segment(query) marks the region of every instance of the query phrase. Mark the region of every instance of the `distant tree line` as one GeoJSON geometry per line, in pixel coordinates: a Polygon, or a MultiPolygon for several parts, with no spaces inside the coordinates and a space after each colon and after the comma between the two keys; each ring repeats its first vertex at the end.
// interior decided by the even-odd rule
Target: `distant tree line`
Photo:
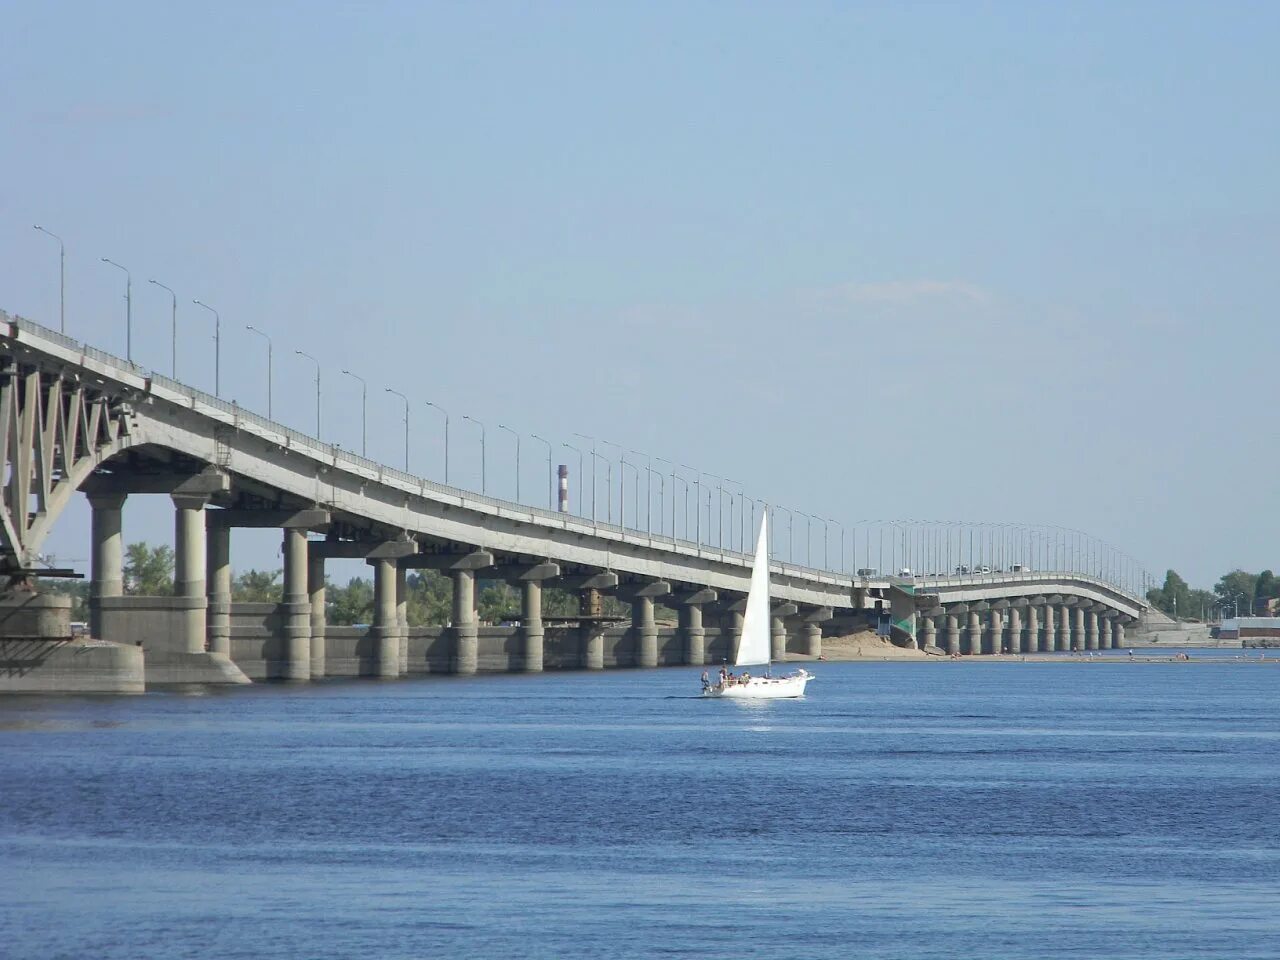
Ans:
{"type": "Polygon", "coordinates": [[[1196,620],[1213,618],[1215,610],[1225,607],[1245,615],[1255,612],[1263,612],[1267,601],[1280,598],[1280,579],[1269,569],[1256,574],[1237,569],[1222,576],[1211,590],[1193,589],[1173,570],[1168,570],[1163,585],[1148,591],[1147,600],[1156,608],[1176,619],[1196,620]]]}
{"type": "MultiPolygon", "coordinates": [[[[124,594],[141,596],[168,596],[173,594],[174,553],[171,548],[138,542],[127,545],[124,560],[124,594]]],[[[435,570],[410,571],[406,577],[407,616],[411,625],[445,625],[451,618],[452,585],[448,576],[435,570]]],[[[351,578],[345,586],[326,580],[327,622],[334,625],[369,624],[373,619],[374,591],[372,578],[351,578]]],[[[502,581],[485,581],[477,593],[477,609],[481,622],[496,623],[521,616],[521,591],[502,581]]],[[[232,576],[232,599],[236,602],[281,603],[283,570],[249,570],[232,576]]],[[[71,595],[73,601],[72,620],[87,620],[89,587],[88,580],[40,580],[39,589],[71,595]]],[[[573,616],[579,612],[577,596],[561,588],[543,589],[542,608],[544,616],[573,616]]],[[[630,606],[607,594],[601,600],[605,615],[628,617],[630,606]]],[[[658,604],[655,612],[658,619],[675,619],[674,612],[658,604]]]]}

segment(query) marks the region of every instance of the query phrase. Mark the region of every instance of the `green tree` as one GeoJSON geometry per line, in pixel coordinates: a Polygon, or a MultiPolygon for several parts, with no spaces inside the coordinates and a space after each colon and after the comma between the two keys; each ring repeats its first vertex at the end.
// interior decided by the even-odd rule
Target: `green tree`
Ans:
{"type": "Polygon", "coordinates": [[[169,596],[173,594],[174,552],[169,546],[163,545],[153,548],[142,542],[127,545],[124,566],[124,590],[126,594],[145,596],[169,596]]]}
{"type": "Polygon", "coordinates": [[[1194,612],[1189,585],[1174,570],[1169,569],[1162,587],[1148,591],[1147,598],[1156,608],[1172,617],[1199,616],[1198,607],[1194,612]]]}
{"type": "Polygon", "coordinates": [[[282,570],[270,571],[259,571],[251,569],[234,578],[232,585],[233,600],[241,602],[280,603],[282,598],[282,586],[275,581],[282,575],[282,570]]]}
{"type": "Polygon", "coordinates": [[[414,626],[429,625],[444,625],[450,620],[452,591],[448,577],[434,569],[408,573],[406,579],[406,588],[407,616],[409,624],[414,626]]]}
{"type": "Polygon", "coordinates": [[[1238,600],[1238,609],[1241,614],[1247,614],[1253,611],[1255,592],[1258,581],[1258,576],[1239,569],[1223,575],[1214,587],[1214,593],[1223,600],[1228,601],[1238,600]]]}
{"type": "Polygon", "coordinates": [[[519,592],[510,584],[499,581],[490,581],[477,595],[477,609],[479,618],[483,623],[498,624],[511,617],[520,618],[522,607],[522,601],[519,592]]]}
{"type": "Polygon", "coordinates": [[[340,626],[372,623],[374,591],[370,580],[358,578],[352,578],[345,587],[326,584],[326,604],[327,622],[336,626],[340,626]]]}

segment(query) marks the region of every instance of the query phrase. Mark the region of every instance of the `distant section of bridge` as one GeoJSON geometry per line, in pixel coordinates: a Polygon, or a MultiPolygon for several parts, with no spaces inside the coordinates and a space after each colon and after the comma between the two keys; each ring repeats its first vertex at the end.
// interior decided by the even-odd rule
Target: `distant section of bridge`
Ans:
{"type": "MultiPolygon", "coordinates": [[[[741,627],[751,557],[718,544],[656,533],[502,500],[436,483],[358,456],[28,321],[0,313],[0,454],[5,459],[0,501],[0,566],[17,583],[37,574],[40,547],[73,494],[84,492],[92,508],[91,636],[145,648],[146,682],[243,682],[249,678],[300,681],[339,674],[393,677],[414,673],[703,664],[731,658],[741,627]],[[172,597],[124,595],[122,508],[127,496],[166,495],[174,502],[176,567],[172,597]],[[231,603],[231,531],[239,526],[281,529],[285,578],[281,604],[231,603]],[[365,630],[326,623],[324,563],[331,558],[363,558],[375,570],[374,622],[365,630]],[[411,628],[406,619],[405,575],[414,568],[440,569],[453,580],[452,619],[447,628],[411,628]],[[498,579],[520,586],[523,612],[517,626],[481,627],[476,612],[476,579],[498,579]],[[575,591],[581,608],[577,624],[544,624],[540,596],[544,585],[575,591]],[[606,593],[631,604],[630,625],[611,629],[599,612],[606,593]],[[679,625],[659,625],[654,619],[659,602],[678,611],[679,625]]],[[[1075,573],[1020,573],[911,578],[847,573],[780,561],[775,527],[772,574],[774,658],[820,655],[824,623],[843,629],[859,618],[889,619],[894,640],[954,652],[1078,649],[1114,646],[1146,607],[1140,597],[1112,580],[1075,573]]]]}

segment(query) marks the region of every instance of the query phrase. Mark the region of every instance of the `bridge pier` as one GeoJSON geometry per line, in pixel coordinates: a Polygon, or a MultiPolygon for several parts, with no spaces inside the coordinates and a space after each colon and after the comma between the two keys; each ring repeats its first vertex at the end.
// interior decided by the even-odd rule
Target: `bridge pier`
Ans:
{"type": "Polygon", "coordinates": [[[542,581],[560,576],[560,566],[549,561],[535,564],[504,568],[512,581],[520,585],[522,597],[521,634],[523,643],[521,671],[531,673],[543,672],[544,656],[545,632],[542,616],[542,581]]]}
{"type": "Polygon", "coordinates": [[[1016,655],[1023,653],[1023,629],[1021,611],[1015,602],[1011,604],[1009,612],[1008,643],[1009,654],[1016,655]]]}
{"type": "Polygon", "coordinates": [[[671,586],[663,580],[641,585],[628,585],[619,591],[620,598],[631,602],[632,625],[631,630],[634,651],[633,662],[636,667],[650,668],[658,666],[657,629],[654,617],[654,597],[669,595],[671,586]]]}
{"type": "Polygon", "coordinates": [[[1085,610],[1081,607],[1077,606],[1074,610],[1073,626],[1072,633],[1072,649],[1077,652],[1083,651],[1085,644],[1085,610]]]}
{"type": "Polygon", "coordinates": [[[388,557],[369,561],[374,570],[374,595],[373,620],[369,632],[372,643],[372,676],[384,679],[399,677],[399,632],[396,587],[396,561],[388,557]]]}
{"type": "Polygon", "coordinates": [[[968,613],[967,640],[968,647],[967,654],[976,656],[982,654],[982,626],[980,612],[975,605],[970,605],[968,613]]]}
{"type": "Polygon", "coordinates": [[[1041,650],[1045,652],[1055,652],[1057,639],[1055,608],[1050,604],[1046,603],[1041,610],[1043,629],[1043,634],[1041,650]]]}
{"type": "Polygon", "coordinates": [[[786,618],[794,616],[799,613],[797,604],[789,603],[775,604],[771,611],[771,659],[775,662],[783,662],[787,660],[787,627],[786,618]]]}
{"type": "Polygon", "coordinates": [[[1034,600],[1028,604],[1026,618],[1026,652],[1035,653],[1040,651],[1040,634],[1039,609],[1034,600]]]}
{"type": "Polygon", "coordinates": [[[1098,640],[1100,649],[1106,650],[1111,648],[1111,620],[1105,615],[1099,619],[1099,631],[1098,640]]]}
{"type": "Polygon", "coordinates": [[[1112,640],[1113,642],[1113,648],[1120,648],[1124,646],[1125,638],[1125,624],[1122,618],[1117,618],[1114,623],[1112,640]]]}
{"type": "Polygon", "coordinates": [[[283,619],[284,653],[280,663],[278,679],[294,682],[301,682],[310,680],[310,623],[311,613],[308,586],[308,552],[306,529],[284,528],[283,533],[284,575],[282,605],[283,619]]]}
{"type": "Polygon", "coordinates": [[[327,624],[326,617],[325,558],[320,552],[311,549],[308,541],[308,596],[310,611],[309,623],[310,627],[310,676],[313,680],[325,677],[327,670],[326,634],[327,624]]]}
{"type": "Polygon", "coordinates": [[[207,638],[210,652],[231,656],[230,627],[232,599],[232,573],[230,561],[230,528],[217,522],[217,512],[205,510],[207,567],[207,638]]]}
{"type": "Polygon", "coordinates": [[[91,573],[89,603],[89,634],[96,639],[125,639],[104,637],[101,599],[123,596],[123,562],[122,509],[127,495],[121,493],[90,493],[87,498],[91,507],[91,573]]]}
{"type": "Polygon", "coordinates": [[[923,642],[921,647],[928,648],[933,648],[937,646],[937,628],[934,617],[930,616],[923,616],[921,619],[921,628],[923,642]]]}
{"type": "MultiPolygon", "coordinates": [[[[580,629],[581,633],[582,653],[581,664],[584,669],[593,670],[601,670],[604,666],[603,644],[605,627],[599,620],[589,619],[581,622],[580,629]]],[[[579,592],[579,613],[585,617],[599,617],[602,613],[602,600],[600,588],[586,587],[579,592]]]]}
{"type": "Polygon", "coordinates": [[[997,608],[995,604],[1001,601],[995,601],[989,614],[989,632],[988,649],[983,651],[995,655],[1005,652],[1004,642],[1003,615],[1002,610],[997,608]]]}
{"type": "Polygon", "coordinates": [[[1098,640],[1099,636],[1098,627],[1098,615],[1096,609],[1089,609],[1085,614],[1085,649],[1092,651],[1098,649],[1098,640]]]}
{"type": "Polygon", "coordinates": [[[175,508],[175,551],[174,596],[181,601],[178,653],[206,653],[206,628],[207,606],[205,571],[206,553],[204,509],[210,498],[206,495],[175,494],[171,495],[175,508]]]}
{"type": "Polygon", "coordinates": [[[950,655],[957,657],[960,653],[960,639],[959,614],[955,612],[957,608],[950,608],[945,616],[944,639],[946,652],[950,655]]]}
{"type": "Polygon", "coordinates": [[[805,642],[805,653],[809,656],[817,658],[822,656],[822,623],[832,618],[833,610],[829,607],[817,607],[802,616],[805,642]]]}
{"type": "Polygon", "coordinates": [[[475,581],[475,571],[471,569],[454,569],[453,573],[453,599],[452,608],[454,647],[454,673],[461,675],[474,675],[478,668],[478,616],[476,606],[475,581]]]}
{"type": "Polygon", "coordinates": [[[408,636],[409,630],[407,610],[408,593],[407,588],[407,569],[398,562],[395,569],[396,614],[397,648],[397,676],[405,676],[408,672],[408,636]]]}
{"type": "Polygon", "coordinates": [[[745,599],[740,597],[736,600],[721,600],[722,605],[719,612],[718,621],[721,637],[727,640],[726,657],[732,664],[735,660],[741,637],[744,619],[745,599]]]}
{"type": "Polygon", "coordinates": [[[1070,606],[1064,603],[1059,609],[1060,619],[1060,626],[1058,642],[1058,649],[1065,652],[1073,651],[1072,619],[1070,606]]]}
{"type": "Polygon", "coordinates": [[[708,588],[683,591],[673,596],[672,601],[676,604],[680,630],[684,645],[684,662],[688,665],[703,665],[707,662],[705,640],[705,630],[703,624],[703,608],[705,604],[714,603],[718,598],[717,591],[708,588]]]}

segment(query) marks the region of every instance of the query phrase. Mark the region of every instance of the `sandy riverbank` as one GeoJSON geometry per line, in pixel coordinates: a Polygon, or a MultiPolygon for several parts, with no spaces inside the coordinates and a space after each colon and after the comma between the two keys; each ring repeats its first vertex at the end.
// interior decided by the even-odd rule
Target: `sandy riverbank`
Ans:
{"type": "MultiPolygon", "coordinates": [[[[870,661],[943,659],[931,656],[918,649],[909,649],[898,647],[871,631],[863,631],[858,633],[837,637],[824,637],[822,641],[823,659],[829,661],[870,661]]],[[[788,653],[787,660],[792,661],[812,661],[813,657],[788,653]]]]}

